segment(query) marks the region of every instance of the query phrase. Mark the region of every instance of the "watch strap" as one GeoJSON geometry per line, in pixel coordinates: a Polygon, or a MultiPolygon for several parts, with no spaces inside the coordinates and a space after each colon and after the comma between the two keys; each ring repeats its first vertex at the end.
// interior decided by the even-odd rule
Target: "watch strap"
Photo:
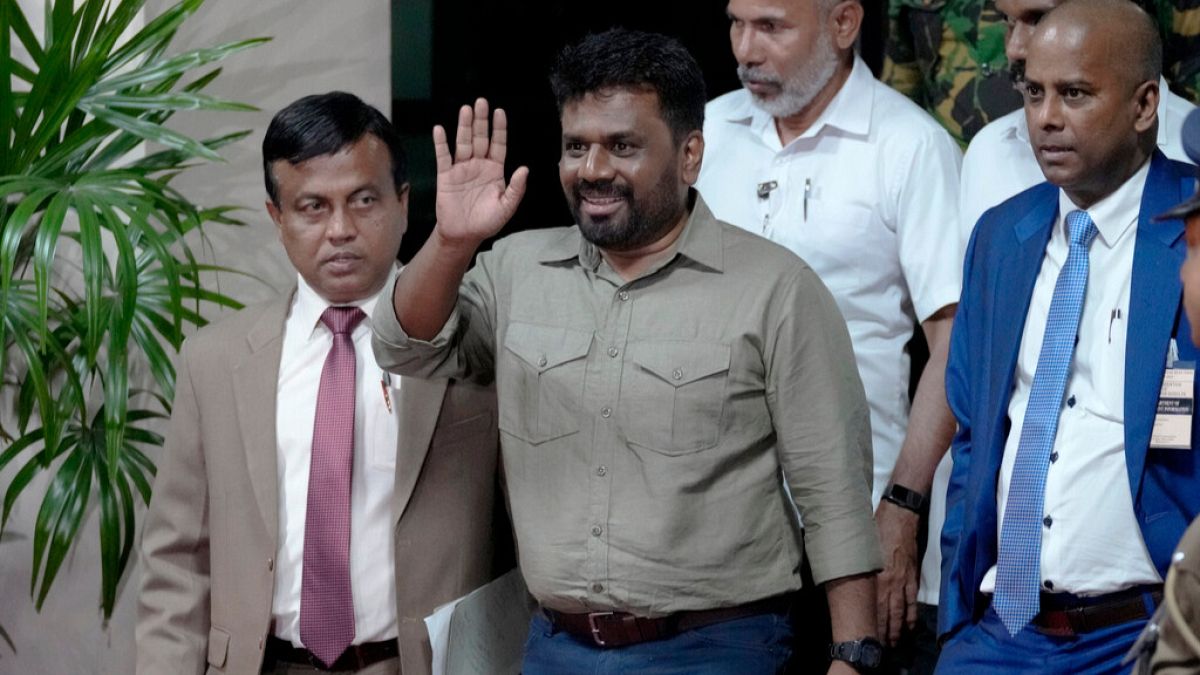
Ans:
{"type": "Polygon", "coordinates": [[[832,659],[843,661],[862,671],[870,672],[879,667],[882,661],[882,644],[873,638],[868,637],[857,640],[831,643],[830,648],[830,655],[832,659]]]}
{"type": "Polygon", "coordinates": [[[882,499],[908,510],[920,514],[929,502],[926,496],[916,491],[898,484],[893,483],[888,485],[883,494],[882,499]]]}

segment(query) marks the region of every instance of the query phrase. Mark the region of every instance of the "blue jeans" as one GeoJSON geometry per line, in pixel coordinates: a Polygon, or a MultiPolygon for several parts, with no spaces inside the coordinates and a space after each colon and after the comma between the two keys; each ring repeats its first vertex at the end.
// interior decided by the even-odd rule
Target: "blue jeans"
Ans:
{"type": "Polygon", "coordinates": [[[791,655],[792,630],[788,615],[769,613],[717,623],[684,632],[671,638],[606,649],[561,631],[555,631],[547,619],[536,612],[531,623],[522,670],[523,675],[621,675],[632,673],[652,675],[773,675],[782,672],[791,655]]]}
{"type": "Polygon", "coordinates": [[[1057,637],[1045,635],[1027,627],[1011,637],[993,609],[989,607],[979,622],[963,627],[943,646],[936,670],[937,675],[953,675],[961,673],[1023,675],[1061,674],[1082,675],[1111,675],[1130,672],[1131,666],[1120,666],[1122,658],[1135,641],[1147,621],[1135,620],[1072,637],[1057,637]]]}

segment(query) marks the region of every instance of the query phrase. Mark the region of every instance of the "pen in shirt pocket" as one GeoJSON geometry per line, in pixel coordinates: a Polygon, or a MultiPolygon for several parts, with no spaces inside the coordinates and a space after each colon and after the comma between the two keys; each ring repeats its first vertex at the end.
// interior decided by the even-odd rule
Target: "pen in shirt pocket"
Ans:
{"type": "Polygon", "coordinates": [[[385,404],[389,413],[392,413],[392,405],[390,393],[391,381],[389,374],[386,370],[381,369],[381,388],[385,404]]]}
{"type": "Polygon", "coordinates": [[[1108,343],[1112,344],[1112,332],[1114,323],[1122,318],[1122,313],[1120,308],[1113,308],[1110,313],[1110,321],[1108,329],[1108,343]]]}
{"type": "Polygon", "coordinates": [[[806,178],[805,180],[803,200],[803,218],[805,222],[807,221],[808,211],[808,206],[810,195],[811,197],[812,185],[811,178],[806,178]]]}

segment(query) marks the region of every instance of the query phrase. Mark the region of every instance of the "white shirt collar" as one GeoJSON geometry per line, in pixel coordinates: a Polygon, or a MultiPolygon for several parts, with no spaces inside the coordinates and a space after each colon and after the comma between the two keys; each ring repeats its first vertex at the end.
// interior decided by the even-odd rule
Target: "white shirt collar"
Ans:
{"type": "MultiPolygon", "coordinates": [[[[308,327],[310,333],[304,337],[308,339],[316,329],[322,314],[331,304],[311,287],[301,275],[297,274],[298,283],[296,292],[291,309],[291,317],[296,321],[295,325],[308,327]]],[[[367,316],[362,325],[369,325],[370,318],[375,307],[382,294],[391,291],[399,267],[394,265],[387,280],[378,292],[365,299],[344,303],[338,303],[338,306],[355,306],[360,308],[367,316]]]]}
{"type": "MultiPolygon", "coordinates": [[[[1135,173],[1113,192],[1091,206],[1086,211],[1097,228],[1099,236],[1107,247],[1113,248],[1137,222],[1140,210],[1142,196],[1149,172],[1150,160],[1148,159],[1135,173]]],[[[1059,222],[1061,227],[1065,228],[1065,217],[1067,213],[1080,209],[1070,199],[1063,190],[1059,188],[1059,222]]],[[[1064,228],[1064,234],[1070,234],[1064,228]]]]}
{"type": "MultiPolygon", "coordinates": [[[[796,138],[807,138],[816,136],[826,127],[837,129],[851,135],[865,136],[869,134],[874,98],[872,88],[874,77],[865,62],[855,53],[851,72],[846,81],[820,115],[806,131],[796,138]]],[[[777,150],[782,149],[773,117],[754,104],[752,97],[747,92],[743,105],[735,108],[727,117],[730,122],[747,124],[770,147],[777,150]]]]}
{"type": "MultiPolygon", "coordinates": [[[[1167,119],[1170,114],[1167,100],[1170,93],[1169,86],[1164,76],[1160,76],[1159,82],[1160,90],[1159,101],[1157,107],[1158,126],[1157,128],[1156,143],[1159,148],[1165,148],[1169,142],[1167,135],[1167,119]]],[[[1016,116],[1016,123],[1010,133],[1023,142],[1029,145],[1029,134],[1026,116],[1022,113],[1016,116]]]]}

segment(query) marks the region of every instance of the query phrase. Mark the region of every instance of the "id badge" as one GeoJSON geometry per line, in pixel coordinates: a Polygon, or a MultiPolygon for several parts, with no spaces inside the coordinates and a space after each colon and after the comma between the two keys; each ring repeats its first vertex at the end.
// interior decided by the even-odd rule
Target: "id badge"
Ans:
{"type": "MultiPolygon", "coordinates": [[[[1165,371],[1152,432],[1150,447],[1166,449],[1190,449],[1195,398],[1194,390],[1196,363],[1172,360],[1165,371]]],[[[1176,353],[1174,341],[1172,339],[1172,354],[1176,353]]]]}

